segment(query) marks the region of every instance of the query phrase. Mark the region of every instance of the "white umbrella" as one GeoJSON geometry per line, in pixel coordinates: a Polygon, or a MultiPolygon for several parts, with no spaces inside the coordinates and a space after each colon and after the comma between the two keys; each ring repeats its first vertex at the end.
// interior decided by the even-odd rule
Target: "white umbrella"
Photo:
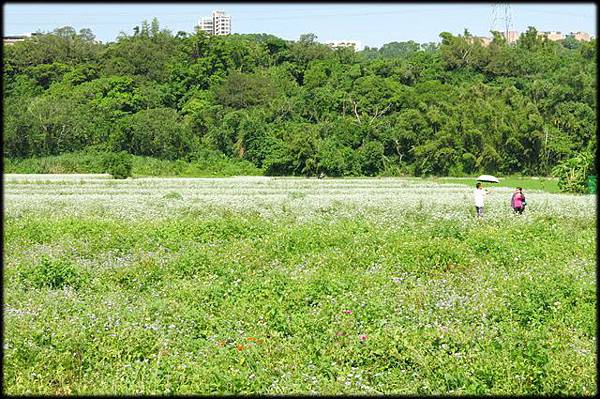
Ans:
{"type": "Polygon", "coordinates": [[[487,182],[494,183],[499,183],[499,180],[495,177],[491,175],[482,175],[477,178],[477,181],[487,182]]]}

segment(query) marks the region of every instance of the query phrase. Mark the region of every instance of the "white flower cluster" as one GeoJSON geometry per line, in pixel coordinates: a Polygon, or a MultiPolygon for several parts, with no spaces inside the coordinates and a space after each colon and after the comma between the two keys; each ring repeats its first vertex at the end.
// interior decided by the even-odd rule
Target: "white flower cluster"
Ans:
{"type": "MultiPolygon", "coordinates": [[[[289,217],[298,222],[327,217],[363,217],[384,222],[398,220],[408,214],[421,213],[436,219],[448,219],[463,220],[473,212],[473,187],[459,184],[443,184],[400,178],[317,179],[261,176],[222,178],[141,178],[121,180],[108,179],[106,175],[5,175],[5,215],[12,217],[41,213],[58,216],[76,216],[93,215],[129,219],[149,218],[154,219],[170,218],[183,215],[207,215],[221,211],[251,212],[264,217],[289,217]]],[[[542,215],[591,218],[595,216],[595,195],[553,194],[531,190],[526,193],[529,205],[523,217],[527,218],[542,215]]],[[[490,219],[511,216],[510,199],[513,189],[506,187],[491,187],[486,199],[485,214],[490,219]]]]}

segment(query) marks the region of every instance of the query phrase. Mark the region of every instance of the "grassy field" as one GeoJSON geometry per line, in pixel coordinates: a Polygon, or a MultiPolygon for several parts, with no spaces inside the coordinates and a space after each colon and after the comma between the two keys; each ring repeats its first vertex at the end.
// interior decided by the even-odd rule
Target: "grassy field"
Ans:
{"type": "MultiPolygon", "coordinates": [[[[164,177],[212,177],[255,176],[264,175],[264,170],[257,168],[247,161],[230,159],[221,154],[211,152],[207,152],[195,162],[187,162],[183,160],[164,160],[150,157],[132,156],[132,173],[134,177],[147,177],[151,176],[164,177]]],[[[20,159],[4,158],[4,172],[8,174],[101,174],[105,172],[102,157],[98,152],[78,152],[44,157],[20,159]]],[[[524,188],[525,193],[532,189],[555,193],[559,193],[558,179],[550,177],[540,177],[500,176],[500,183],[494,186],[514,188],[520,186],[524,188]]],[[[408,178],[412,180],[427,183],[431,182],[461,184],[474,187],[476,176],[470,177],[444,177],[408,178]]]]}
{"type": "MultiPolygon", "coordinates": [[[[499,177],[499,183],[485,183],[486,187],[509,187],[514,190],[517,187],[522,187],[525,194],[530,190],[539,190],[554,193],[560,193],[560,191],[557,178],[541,177],[530,177],[508,176],[508,177],[499,177]]],[[[477,176],[471,177],[450,177],[428,178],[419,179],[422,181],[428,181],[440,183],[450,183],[467,185],[474,188],[477,176]]]]}
{"type": "Polygon", "coordinates": [[[392,178],[370,179],[322,179],[249,177],[208,179],[142,178],[117,181],[98,175],[4,175],[4,389],[7,394],[345,394],[556,394],[589,395],[596,394],[595,197],[547,193],[528,188],[528,208],[523,216],[512,215],[509,206],[511,188],[491,187],[483,220],[475,220],[471,188],[462,184],[392,178]]]}

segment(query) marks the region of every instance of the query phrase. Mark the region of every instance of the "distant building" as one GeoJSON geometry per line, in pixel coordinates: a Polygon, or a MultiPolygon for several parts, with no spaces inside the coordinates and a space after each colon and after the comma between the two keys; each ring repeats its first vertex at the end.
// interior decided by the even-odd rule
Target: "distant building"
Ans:
{"type": "Polygon", "coordinates": [[[547,39],[551,41],[555,41],[564,40],[566,36],[560,32],[552,31],[548,31],[544,32],[540,32],[539,35],[542,36],[546,37],[547,39]]]}
{"type": "Polygon", "coordinates": [[[21,42],[25,40],[34,36],[38,35],[38,33],[24,33],[26,34],[18,35],[13,35],[3,36],[3,44],[8,45],[13,45],[18,42],[21,42]]]}
{"type": "Polygon", "coordinates": [[[207,18],[202,17],[199,21],[198,26],[198,30],[203,31],[209,34],[213,34],[213,21],[211,17],[207,18]]]}
{"type": "Polygon", "coordinates": [[[353,51],[358,51],[362,50],[362,46],[360,42],[359,41],[347,40],[334,40],[332,41],[328,41],[323,43],[333,49],[341,48],[346,47],[352,48],[355,50],[353,51]]]}
{"type": "MultiPolygon", "coordinates": [[[[510,31],[508,32],[500,32],[501,36],[505,38],[507,43],[515,43],[518,39],[520,35],[517,31],[510,31]]],[[[493,37],[479,36],[469,36],[469,40],[472,44],[475,40],[481,41],[480,42],[484,47],[486,47],[493,41],[493,37]]]]}
{"type": "Polygon", "coordinates": [[[572,34],[574,38],[579,41],[590,41],[592,38],[590,34],[585,32],[571,32],[571,36],[572,34]]]}
{"type": "Polygon", "coordinates": [[[231,17],[226,15],[224,11],[213,11],[212,16],[204,18],[204,17],[199,20],[198,29],[207,33],[211,35],[226,35],[231,34],[231,17]]]}
{"type": "Polygon", "coordinates": [[[519,32],[515,31],[509,31],[507,32],[502,32],[502,36],[506,39],[507,43],[513,43],[517,41],[520,35],[519,36],[519,32]]]}
{"type": "Polygon", "coordinates": [[[492,38],[488,37],[480,36],[473,36],[473,39],[479,40],[484,47],[486,47],[492,42],[492,38]]]}
{"type": "Polygon", "coordinates": [[[480,38],[482,42],[483,46],[487,46],[491,43],[493,39],[490,37],[480,37],[480,38]]]}
{"type": "MultiPolygon", "coordinates": [[[[555,41],[564,40],[567,36],[561,32],[551,31],[545,32],[539,32],[537,33],[539,37],[545,37],[551,41],[555,41]]],[[[576,40],[581,41],[590,41],[593,37],[589,33],[585,32],[571,32],[571,34],[576,40]]],[[[501,33],[508,43],[513,43],[517,41],[520,35],[517,31],[509,31],[508,35],[504,32],[501,33]]],[[[475,39],[480,40],[483,46],[487,46],[491,43],[493,39],[489,37],[477,36],[472,36],[471,43],[475,39]]]]}
{"type": "Polygon", "coordinates": [[[8,45],[13,45],[18,42],[24,41],[27,37],[28,36],[22,35],[12,35],[10,36],[4,36],[3,39],[3,44],[8,45]]]}

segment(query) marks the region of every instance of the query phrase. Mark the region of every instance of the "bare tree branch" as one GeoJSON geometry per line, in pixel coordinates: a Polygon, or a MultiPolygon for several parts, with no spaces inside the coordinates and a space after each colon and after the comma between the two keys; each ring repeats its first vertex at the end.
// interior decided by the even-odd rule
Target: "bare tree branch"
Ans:
{"type": "Polygon", "coordinates": [[[359,115],[357,110],[358,106],[358,105],[354,100],[350,99],[353,105],[353,110],[355,115],[357,119],[359,124],[362,124],[362,122],[359,115]]]}
{"type": "Polygon", "coordinates": [[[378,108],[376,108],[375,113],[372,117],[369,123],[370,126],[374,120],[378,117],[383,115],[384,113],[388,111],[391,106],[391,102],[385,109],[380,112],[379,113],[378,108]]]}

